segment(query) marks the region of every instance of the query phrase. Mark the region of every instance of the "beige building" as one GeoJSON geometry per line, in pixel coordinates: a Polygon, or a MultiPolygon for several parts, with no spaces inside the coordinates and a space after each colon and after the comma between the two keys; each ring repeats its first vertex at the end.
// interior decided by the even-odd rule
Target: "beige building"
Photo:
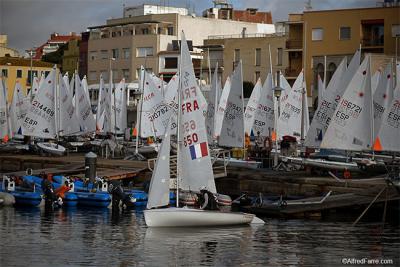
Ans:
{"type": "MultiPolygon", "coordinates": [[[[191,41],[194,48],[195,55],[198,51],[195,47],[203,45],[203,40],[212,35],[239,34],[243,32],[256,33],[273,33],[275,28],[273,24],[265,24],[207,18],[193,16],[181,15],[177,13],[169,13],[165,14],[153,14],[127,17],[107,20],[105,25],[89,27],[90,31],[90,36],[88,48],[88,80],[90,84],[98,83],[101,73],[107,82],[109,70],[113,70],[113,77],[115,82],[124,77],[130,82],[139,78],[138,71],[142,65],[156,74],[160,74],[160,70],[164,70],[169,63],[165,61],[165,51],[177,51],[177,40],[180,40],[182,31],[185,31],[186,39],[191,41]]],[[[163,71],[168,72],[172,75],[172,71],[163,71]]]]}
{"type": "Polygon", "coordinates": [[[367,53],[372,55],[372,72],[382,65],[390,61],[394,56],[396,52],[396,36],[400,38],[400,6],[395,7],[383,7],[333,10],[311,11],[306,11],[302,14],[290,14],[288,23],[289,31],[289,38],[286,47],[288,53],[289,65],[285,73],[288,78],[293,80],[305,65],[306,80],[309,96],[313,95],[314,101],[317,96],[316,81],[318,73],[323,79],[326,72],[327,84],[341,60],[345,55],[350,60],[355,51],[361,47],[363,56],[367,53]]]}
{"type": "MultiPolygon", "coordinates": [[[[271,67],[269,50],[271,51],[272,69],[274,76],[277,70],[284,71],[288,65],[288,55],[284,51],[287,38],[283,32],[279,34],[253,34],[230,36],[210,36],[210,38],[204,41],[205,58],[203,62],[207,62],[208,53],[205,52],[210,50],[210,65],[213,72],[217,61],[222,78],[224,82],[228,76],[232,74],[235,65],[242,59],[243,73],[243,81],[255,84],[260,76],[263,83],[266,78],[267,74],[271,72],[271,67]]],[[[208,69],[203,76],[208,77],[208,69]]]]}
{"type": "Polygon", "coordinates": [[[32,61],[29,59],[10,57],[0,57],[0,65],[1,75],[3,79],[5,79],[6,83],[8,99],[10,101],[12,97],[13,92],[16,81],[19,81],[23,90],[26,95],[31,87],[31,77],[35,76],[39,78],[43,72],[46,76],[52,69],[53,65],[54,64],[40,61],[32,61]]]}
{"type": "Polygon", "coordinates": [[[0,57],[3,57],[7,55],[11,57],[18,57],[20,56],[18,51],[15,49],[14,49],[7,47],[8,45],[8,39],[7,35],[0,35],[0,57]]]}

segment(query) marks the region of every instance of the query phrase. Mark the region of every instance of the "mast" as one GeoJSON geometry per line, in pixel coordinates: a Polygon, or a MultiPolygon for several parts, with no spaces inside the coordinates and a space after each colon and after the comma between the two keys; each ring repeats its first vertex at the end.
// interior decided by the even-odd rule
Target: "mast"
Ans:
{"type": "Polygon", "coordinates": [[[59,89],[60,82],[59,80],[61,73],[57,74],[57,68],[56,68],[54,80],[55,92],[55,101],[54,106],[55,104],[55,111],[56,130],[56,134],[57,144],[59,141],[59,136],[61,131],[60,110],[60,103],[59,99],[60,87],[59,89]]]}
{"type": "MultiPolygon", "coordinates": [[[[179,177],[180,173],[179,169],[180,165],[179,162],[181,161],[179,160],[180,154],[180,130],[181,110],[181,98],[182,78],[181,80],[182,72],[182,44],[180,44],[180,49],[179,70],[179,83],[177,93],[178,112],[177,115],[177,161],[176,182],[176,207],[179,207],[179,177]]],[[[181,41],[182,43],[182,39],[181,37],[181,41]]],[[[182,33],[183,35],[183,30],[182,33]]]]}

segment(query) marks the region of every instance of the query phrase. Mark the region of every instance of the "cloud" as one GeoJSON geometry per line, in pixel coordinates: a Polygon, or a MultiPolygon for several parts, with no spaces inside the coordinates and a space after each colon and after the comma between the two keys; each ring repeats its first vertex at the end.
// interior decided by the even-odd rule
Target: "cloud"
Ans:
{"type": "MultiPolygon", "coordinates": [[[[79,33],[86,30],[87,26],[100,25],[105,24],[106,19],[113,17],[122,17],[123,5],[130,6],[139,5],[144,3],[168,5],[172,6],[185,7],[195,11],[198,15],[205,9],[214,5],[211,0],[201,0],[201,1],[189,0],[89,0],[0,0],[0,34],[8,34],[9,47],[15,48],[21,51],[28,49],[34,46],[39,46],[46,42],[52,32],[57,32],[61,34],[65,34],[71,32],[75,32],[79,33]]],[[[301,0],[230,0],[236,9],[244,9],[250,7],[258,8],[263,11],[272,11],[272,16],[274,21],[283,21],[287,19],[288,13],[302,12],[305,1],[301,0]]],[[[344,1],[332,0],[320,0],[311,2],[314,9],[331,9],[342,8],[376,6],[376,0],[348,0],[344,1]]]]}

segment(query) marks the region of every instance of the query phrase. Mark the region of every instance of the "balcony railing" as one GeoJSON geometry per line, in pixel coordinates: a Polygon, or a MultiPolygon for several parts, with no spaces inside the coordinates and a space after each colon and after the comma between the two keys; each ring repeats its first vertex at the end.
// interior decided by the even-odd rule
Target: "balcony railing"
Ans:
{"type": "Polygon", "coordinates": [[[292,40],[287,40],[286,43],[286,49],[302,49],[302,40],[300,39],[290,39],[292,40]]]}

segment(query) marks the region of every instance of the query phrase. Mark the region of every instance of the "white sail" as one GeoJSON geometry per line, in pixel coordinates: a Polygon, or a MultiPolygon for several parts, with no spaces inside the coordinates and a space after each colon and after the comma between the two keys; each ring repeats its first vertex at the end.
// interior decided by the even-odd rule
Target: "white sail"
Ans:
{"type": "Polygon", "coordinates": [[[141,115],[140,136],[143,137],[156,136],[160,136],[164,135],[166,129],[168,124],[169,118],[171,116],[170,107],[165,101],[160,90],[152,77],[149,73],[145,72],[144,74],[143,93],[141,115]]]}
{"type": "Polygon", "coordinates": [[[70,87],[70,83],[68,73],[69,72],[65,73],[63,77],[62,78],[66,87],[66,88],[69,93],[71,89],[70,87]]]}
{"type": "MultiPolygon", "coordinates": [[[[147,209],[158,207],[165,206],[169,204],[170,164],[170,141],[170,137],[171,133],[169,131],[165,131],[164,137],[161,146],[153,172],[149,189],[149,193],[147,205],[147,209]]],[[[171,115],[170,124],[172,121],[172,117],[176,117],[171,115]]]]}
{"type": "Polygon", "coordinates": [[[124,133],[124,132],[127,127],[127,93],[125,83],[125,79],[122,79],[118,85],[116,87],[113,93],[113,96],[111,100],[112,102],[112,112],[111,117],[112,131],[116,133],[124,133]]]}
{"type": "Polygon", "coordinates": [[[41,84],[39,87],[38,92],[34,97],[32,101],[29,106],[28,111],[22,124],[22,131],[23,135],[32,136],[51,139],[56,137],[55,105],[56,81],[56,68],[54,67],[49,74],[44,80],[39,83],[41,84]]]}
{"type": "Polygon", "coordinates": [[[396,88],[400,88],[398,87],[397,86],[399,83],[400,85],[400,61],[397,61],[396,63],[396,88]]]}
{"type": "Polygon", "coordinates": [[[29,101],[31,101],[37,93],[40,85],[40,81],[44,81],[45,77],[43,72],[40,79],[34,75],[33,78],[31,90],[29,94],[29,101]]]}
{"type": "Polygon", "coordinates": [[[260,133],[260,136],[266,137],[271,135],[275,126],[274,127],[275,119],[275,114],[274,109],[275,103],[274,99],[273,84],[272,74],[269,73],[266,79],[262,88],[259,103],[255,114],[253,127],[255,135],[256,134],[260,133]]]}
{"type": "Polygon", "coordinates": [[[320,106],[324,97],[325,87],[324,83],[321,78],[319,74],[318,76],[318,107],[320,106]]]}
{"type": "Polygon", "coordinates": [[[377,135],[381,125],[382,120],[382,116],[384,112],[391,102],[393,98],[392,69],[392,64],[388,64],[385,69],[380,76],[380,78],[377,84],[375,92],[373,94],[374,119],[374,136],[377,135]]]}
{"type": "Polygon", "coordinates": [[[209,143],[212,143],[214,139],[215,116],[217,105],[218,107],[218,97],[220,89],[220,85],[218,77],[218,64],[217,62],[215,69],[212,79],[212,81],[210,91],[208,97],[208,102],[206,120],[206,124],[208,140],[209,143]]]}
{"type": "Polygon", "coordinates": [[[357,66],[359,66],[359,59],[360,55],[358,51],[354,54],[348,69],[347,66],[347,59],[348,58],[344,57],[334,74],[326,89],[321,103],[314,114],[313,120],[311,124],[305,140],[305,145],[309,147],[319,147],[325,133],[328,127],[336,107],[339,102],[342,95],[347,86],[350,81],[349,77],[354,75],[357,66]]]}
{"type": "Polygon", "coordinates": [[[216,138],[220,136],[221,132],[222,124],[225,113],[226,108],[231,88],[231,84],[230,77],[227,77],[226,81],[225,82],[223,90],[221,94],[217,110],[215,116],[215,121],[214,138],[216,138]]]}
{"type": "Polygon", "coordinates": [[[382,123],[378,134],[375,139],[373,147],[375,151],[389,151],[400,152],[400,141],[399,143],[400,137],[400,84],[397,84],[393,100],[385,111],[382,117],[382,123]]]}
{"type": "Polygon", "coordinates": [[[374,94],[376,89],[377,89],[378,83],[381,77],[381,69],[379,68],[374,74],[371,78],[371,88],[372,94],[374,94]]]}
{"type": "Polygon", "coordinates": [[[219,145],[229,147],[244,147],[244,119],[243,96],[243,84],[242,69],[242,65],[241,60],[235,69],[231,77],[231,88],[226,106],[224,118],[222,123],[221,132],[219,140],[219,145]]]}
{"type": "Polygon", "coordinates": [[[6,141],[9,137],[9,126],[8,122],[7,105],[7,94],[3,79],[1,79],[0,82],[0,141],[2,140],[6,141]]]}
{"type": "Polygon", "coordinates": [[[10,116],[11,130],[12,136],[15,136],[17,134],[22,134],[22,124],[24,120],[28,110],[28,106],[30,103],[29,99],[26,98],[22,90],[21,84],[17,81],[14,88],[13,96],[10,107],[9,118],[10,116]]]}
{"type": "Polygon", "coordinates": [[[92,132],[96,131],[96,122],[92,112],[90,100],[88,93],[86,77],[84,77],[81,82],[78,75],[75,75],[75,109],[79,123],[81,132],[85,133],[92,132]]]}
{"type": "Polygon", "coordinates": [[[247,104],[244,115],[244,129],[246,135],[246,132],[249,136],[251,134],[251,130],[254,124],[255,114],[260,100],[262,87],[261,79],[259,78],[256,83],[256,84],[253,89],[250,97],[247,104]]]}
{"type": "Polygon", "coordinates": [[[278,139],[282,139],[282,137],[286,135],[293,136],[300,140],[301,136],[302,117],[301,119],[303,105],[302,101],[304,86],[304,77],[303,71],[301,71],[288,95],[287,99],[281,109],[280,115],[278,119],[277,126],[278,139]]]}
{"type": "Polygon", "coordinates": [[[283,107],[288,98],[288,95],[292,88],[282,73],[280,73],[280,87],[284,90],[282,90],[280,98],[279,97],[280,106],[283,107]]]}
{"type": "Polygon", "coordinates": [[[105,108],[104,104],[106,100],[107,95],[105,86],[104,85],[104,81],[102,75],[100,75],[99,91],[97,104],[96,119],[96,131],[99,132],[104,132],[104,118],[105,114],[104,112],[105,108]]]}
{"type": "Polygon", "coordinates": [[[184,34],[182,32],[180,71],[181,75],[179,92],[180,96],[180,106],[179,111],[181,115],[179,120],[180,134],[178,160],[179,164],[178,168],[181,188],[187,190],[199,191],[202,187],[206,186],[211,192],[216,193],[216,190],[209,151],[204,115],[200,105],[202,94],[196,80],[189,50],[184,34]]]}
{"type": "Polygon", "coordinates": [[[372,125],[372,105],[371,84],[370,61],[370,56],[367,56],[348,85],[333,115],[332,119],[321,143],[321,148],[326,148],[348,150],[359,151],[371,148],[371,140],[373,132],[372,125]]]}
{"type": "Polygon", "coordinates": [[[68,89],[69,85],[69,81],[65,77],[61,78],[61,74],[60,73],[59,96],[59,113],[60,129],[59,131],[61,136],[65,136],[77,133],[80,131],[80,127],[79,122],[76,116],[75,109],[73,102],[73,98],[71,90],[68,89]]]}

